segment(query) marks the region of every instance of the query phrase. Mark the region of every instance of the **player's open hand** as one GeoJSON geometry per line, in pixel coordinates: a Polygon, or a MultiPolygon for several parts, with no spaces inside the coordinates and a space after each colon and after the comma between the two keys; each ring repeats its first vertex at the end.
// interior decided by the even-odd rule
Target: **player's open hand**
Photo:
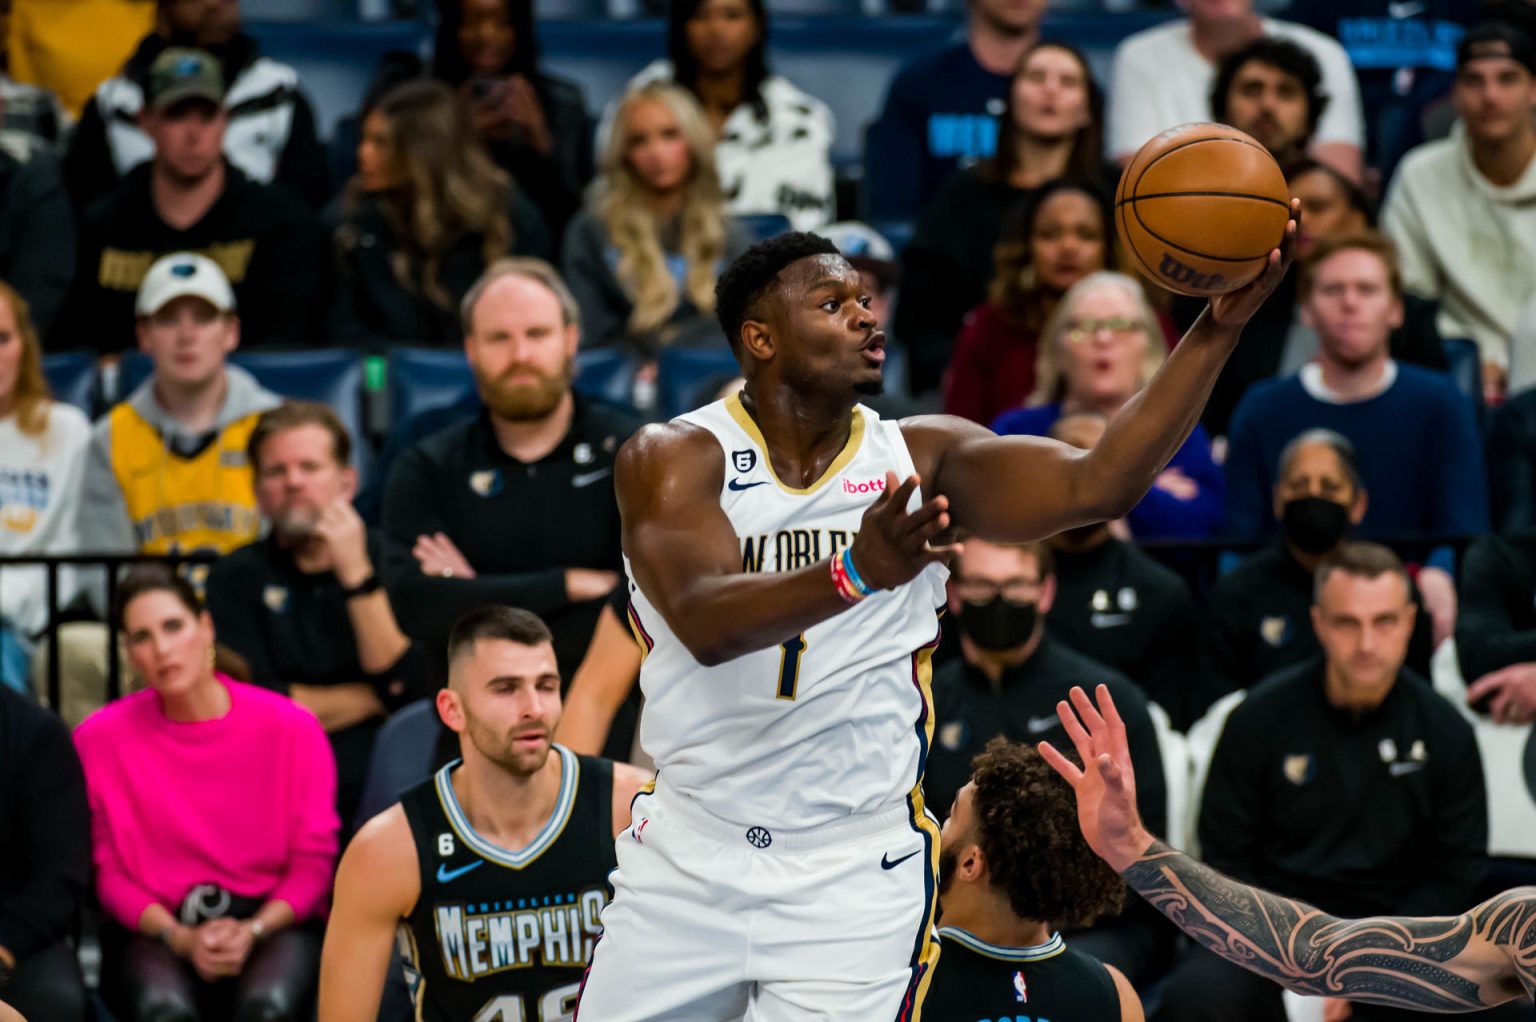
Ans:
{"type": "Polygon", "coordinates": [[[1077,802],[1080,827],[1090,847],[1118,871],[1123,871],[1143,854],[1152,838],[1142,824],[1136,807],[1134,774],[1129,752],[1125,726],[1105,685],[1097,686],[1097,708],[1082,688],[1074,686],[1069,693],[1071,702],[1058,702],[1057,713],[1084,766],[1080,768],[1048,742],[1036,746],[1043,758],[1073,787],[1077,802]]]}
{"type": "Polygon", "coordinates": [[[946,561],[961,550],[960,544],[933,545],[932,541],[948,530],[951,523],[946,496],[935,496],[914,512],[907,512],[907,504],[921,482],[916,474],[901,482],[894,472],[887,472],[884,491],[864,513],[860,529],[852,546],[852,557],[856,570],[867,585],[875,589],[889,589],[908,582],[930,564],[946,561]]]}
{"type": "Polygon", "coordinates": [[[1222,295],[1211,297],[1209,304],[1209,314],[1217,324],[1227,327],[1241,327],[1257,312],[1287,273],[1294,259],[1302,216],[1300,199],[1292,198],[1290,214],[1279,248],[1271,250],[1266,267],[1256,279],[1243,287],[1222,295]]]}

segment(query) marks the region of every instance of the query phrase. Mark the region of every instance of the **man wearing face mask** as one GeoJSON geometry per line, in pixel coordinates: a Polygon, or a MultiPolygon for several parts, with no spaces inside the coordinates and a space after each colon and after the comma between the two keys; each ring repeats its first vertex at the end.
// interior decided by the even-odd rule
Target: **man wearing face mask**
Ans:
{"type": "MultiPolygon", "coordinates": [[[[1129,542],[1113,536],[1107,522],[1065,531],[1049,541],[1055,558],[1056,593],[1046,622],[1060,642],[1130,676],[1151,700],[1162,706],[1178,729],[1193,721],[1188,712],[1193,699],[1195,609],[1187,586],[1178,575],[1129,542]]],[[[1108,420],[1099,414],[1085,413],[1061,417],[1049,432],[1052,437],[1082,449],[1091,449],[1103,435],[1108,420]]]]}
{"type": "MultiPolygon", "coordinates": [[[[1269,675],[1315,657],[1321,651],[1311,625],[1313,574],[1323,559],[1340,545],[1365,516],[1368,500],[1353,446],[1343,435],[1328,429],[1311,429],[1294,437],[1282,451],[1272,505],[1282,533],[1273,544],[1251,555],[1214,584],[1199,644],[1199,689],[1194,710],[1196,717],[1227,693],[1248,688],[1269,675]]],[[[1428,678],[1432,643],[1431,625],[1416,586],[1409,593],[1419,612],[1415,615],[1406,661],[1412,670],[1428,678]]]]}
{"type": "Polygon", "coordinates": [[[433,675],[421,651],[403,632],[375,571],[382,558],[382,535],[366,528],[351,504],[358,478],[350,462],[351,439],[333,410],[314,402],[289,402],[259,417],[248,441],[248,457],[254,473],[256,501],[271,530],[266,537],[230,553],[212,566],[207,583],[207,606],[217,628],[219,642],[246,659],[251,682],[286,693],[316,716],[328,735],[337,763],[337,809],[345,825],[350,823],[363,787],[376,734],[388,711],[434,691],[433,675]]]}
{"type": "MultiPolygon", "coordinates": [[[[1041,542],[1008,547],[968,537],[952,569],[948,611],[958,619],[961,657],[949,659],[934,671],[933,686],[935,730],[923,784],[926,805],[945,813],[969,778],[971,761],[995,735],[1026,744],[1065,738],[1054,708],[1074,685],[1107,684],[1126,723],[1130,752],[1138,778],[1137,806],[1152,819],[1166,822],[1166,792],[1162,761],[1146,695],[1124,675],[1064,646],[1047,634],[1046,619],[1057,597],[1052,550],[1041,542]]],[[[1151,978],[1172,945],[1155,913],[1136,901],[1126,912],[1067,938],[1074,947],[1120,969],[1136,984],[1151,978]]]]}

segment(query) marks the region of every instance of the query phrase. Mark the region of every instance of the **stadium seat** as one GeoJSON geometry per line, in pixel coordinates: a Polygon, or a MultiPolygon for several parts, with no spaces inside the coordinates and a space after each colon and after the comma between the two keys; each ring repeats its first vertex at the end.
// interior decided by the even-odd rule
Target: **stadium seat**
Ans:
{"type": "Polygon", "coordinates": [[[1158,704],[1150,702],[1148,706],[1164,768],[1167,818],[1164,831],[1166,843],[1175,848],[1186,848],[1189,815],[1190,769],[1188,745],[1185,736],[1174,730],[1167,712],[1158,704]]]}
{"type": "Polygon", "coordinates": [[[64,352],[44,356],[42,368],[51,393],[56,400],[77,407],[89,417],[94,416],[97,387],[97,376],[94,355],[82,352],[64,352]]]}
{"type": "Polygon", "coordinates": [[[353,833],[374,816],[388,808],[407,790],[427,778],[431,773],[442,727],[433,698],[423,698],[407,705],[390,715],[378,730],[370,759],[368,771],[355,816],[350,823],[353,833]]]}
{"type": "Polygon", "coordinates": [[[1202,718],[1196,722],[1187,730],[1186,745],[1189,762],[1189,784],[1186,808],[1185,839],[1184,850],[1198,857],[1198,822],[1205,784],[1214,752],[1228,717],[1247,697],[1246,689],[1227,694],[1210,707],[1202,718]]]}
{"type": "Polygon", "coordinates": [[[788,218],[780,214],[754,214],[736,217],[737,219],[749,233],[753,241],[760,241],[791,231],[792,225],[788,218]]]}
{"type": "Polygon", "coordinates": [[[397,426],[408,422],[427,409],[451,404],[475,387],[474,379],[462,348],[422,348],[400,347],[390,351],[388,365],[388,421],[397,426]]]}
{"type": "Polygon", "coordinates": [[[1443,341],[1448,367],[1448,372],[1460,391],[1472,402],[1475,416],[1480,426],[1484,423],[1485,408],[1482,381],[1481,356],[1475,341],[1468,338],[1450,338],[1443,341]]]}
{"type": "Polygon", "coordinates": [[[712,383],[722,383],[740,373],[739,365],[729,348],[673,348],[663,352],[660,361],[657,385],[658,408],[663,418],[671,418],[699,406],[703,391],[712,383]]]}
{"type": "Polygon", "coordinates": [[[574,388],[584,395],[624,405],[631,404],[634,367],[629,358],[622,350],[615,348],[597,348],[579,350],[576,357],[574,388]]]}

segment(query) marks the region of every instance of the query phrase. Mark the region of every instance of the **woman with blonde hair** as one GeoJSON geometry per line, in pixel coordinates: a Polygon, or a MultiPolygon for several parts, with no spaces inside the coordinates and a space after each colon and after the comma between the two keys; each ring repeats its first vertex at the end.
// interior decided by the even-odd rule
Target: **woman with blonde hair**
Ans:
{"type": "Polygon", "coordinates": [[[551,239],[541,214],[489,156],[475,134],[462,103],[446,85],[432,79],[416,79],[396,85],[367,104],[357,154],[358,170],[343,194],[327,212],[338,270],[330,321],[331,342],[380,346],[391,342],[451,346],[461,342],[458,302],[490,263],[509,254],[550,257],[551,239]]]}
{"type": "MultiPolygon", "coordinates": [[[[9,285],[0,281],[0,554],[38,556],[78,552],[84,545],[79,524],[80,495],[91,436],[90,422],[79,409],[52,400],[42,369],[41,347],[25,300],[9,285]]],[[[50,613],[44,567],[12,567],[0,572],[0,681],[25,692],[34,639],[46,628],[50,613]]],[[[71,602],[75,591],[73,572],[62,572],[58,604],[71,602]]]]}
{"type": "Polygon", "coordinates": [[[622,346],[644,370],[664,348],[674,344],[719,344],[723,341],[714,318],[714,285],[724,265],[749,247],[749,237],[728,215],[714,163],[713,140],[702,110],[689,92],[669,82],[652,82],[628,92],[620,103],[602,155],[602,171],[585,210],[572,220],[564,240],[564,274],[581,308],[586,347],[622,346]]]}
{"type": "MultiPolygon", "coordinates": [[[[1033,393],[1024,407],[1001,414],[991,426],[999,434],[1044,436],[1062,415],[1089,413],[1111,418],[1145,386],[1167,357],[1161,323],[1135,278],[1103,270],[1083,278],[1066,291],[1041,332],[1033,393]]],[[[1208,434],[1198,425],[1126,520],[1135,538],[1190,538],[1216,534],[1222,525],[1224,479],[1213,458],[1208,434]]]]}

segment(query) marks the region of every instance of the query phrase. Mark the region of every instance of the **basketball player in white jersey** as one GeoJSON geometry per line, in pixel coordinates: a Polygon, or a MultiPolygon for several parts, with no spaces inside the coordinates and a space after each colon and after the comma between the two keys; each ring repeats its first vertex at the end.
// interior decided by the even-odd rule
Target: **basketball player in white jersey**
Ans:
{"type": "MultiPolygon", "coordinates": [[[[1295,222],[1258,281],[1213,301],[1146,388],[1123,409],[1091,452],[1032,437],[998,437],[974,423],[940,415],[887,423],[857,400],[880,392],[885,345],[857,273],[826,239],[796,232],[757,244],[728,268],[717,286],[718,315],[747,379],[742,393],[636,434],[621,451],[615,474],[631,593],[630,622],[644,648],[642,743],[660,768],[653,790],[636,797],[630,829],[618,838],[614,891],[577,1009],[579,1022],[917,1020],[938,951],[932,937],[940,830],[923,806],[920,781],[932,730],[928,679],[954,529],[1002,543],[1030,541],[1127,513],[1189,434],[1242,326],[1283,277],[1294,247],[1295,222]]],[[[1126,343],[1118,323],[1076,323],[1087,345],[1126,343]]]]}

